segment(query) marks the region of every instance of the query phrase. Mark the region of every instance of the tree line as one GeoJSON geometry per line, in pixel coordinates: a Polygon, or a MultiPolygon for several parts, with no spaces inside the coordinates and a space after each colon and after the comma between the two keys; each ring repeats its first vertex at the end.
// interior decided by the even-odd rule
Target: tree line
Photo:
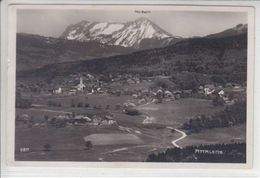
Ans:
{"type": "Polygon", "coordinates": [[[231,144],[216,144],[206,145],[192,146],[188,146],[182,149],[176,147],[172,148],[168,148],[165,152],[153,153],[149,155],[146,161],[149,162],[198,162],[231,163],[246,163],[246,144],[244,143],[233,143],[231,144]],[[217,152],[222,154],[214,154],[213,151],[217,152]],[[200,152],[195,150],[201,150],[200,152]]]}
{"type": "Polygon", "coordinates": [[[197,133],[205,129],[217,128],[228,127],[246,122],[246,102],[245,100],[241,100],[239,101],[238,101],[234,104],[226,107],[223,111],[218,112],[213,115],[209,116],[203,115],[199,115],[192,118],[183,124],[182,129],[188,130],[189,131],[193,133],[197,133]]]}

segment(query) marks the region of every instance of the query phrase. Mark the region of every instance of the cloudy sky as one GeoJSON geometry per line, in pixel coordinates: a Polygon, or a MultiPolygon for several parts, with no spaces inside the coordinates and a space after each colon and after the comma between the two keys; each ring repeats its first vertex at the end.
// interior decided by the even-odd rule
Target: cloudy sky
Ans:
{"type": "Polygon", "coordinates": [[[17,31],[21,33],[38,34],[44,36],[55,37],[59,37],[68,25],[74,24],[82,20],[102,22],[125,22],[134,20],[140,17],[146,17],[162,28],[175,36],[187,37],[198,36],[204,36],[209,34],[216,33],[235,26],[240,23],[247,23],[247,17],[246,13],[236,12],[230,12],[184,11],[150,11],[150,13],[144,14],[139,14],[132,10],[119,10],[115,11],[107,10],[46,10],[18,10],[17,17],[17,31]]]}

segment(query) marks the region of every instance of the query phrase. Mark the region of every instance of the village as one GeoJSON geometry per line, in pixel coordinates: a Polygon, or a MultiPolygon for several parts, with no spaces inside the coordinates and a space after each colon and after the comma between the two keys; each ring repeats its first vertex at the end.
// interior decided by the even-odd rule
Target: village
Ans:
{"type": "Polygon", "coordinates": [[[225,85],[219,85],[212,83],[201,85],[195,90],[193,89],[184,89],[182,90],[177,87],[174,88],[168,85],[169,77],[167,76],[144,77],[134,76],[129,74],[112,76],[106,77],[103,75],[96,76],[89,74],[82,75],[83,74],[71,75],[69,79],[61,79],[57,78],[49,84],[44,83],[28,84],[28,85],[21,83],[17,88],[25,93],[31,92],[37,94],[59,96],[75,96],[79,94],[83,94],[86,96],[95,94],[98,95],[107,95],[122,96],[127,95],[138,101],[136,104],[156,103],[160,103],[164,100],[165,101],[177,100],[181,98],[194,97],[212,100],[217,97],[224,104],[228,105],[234,103],[235,99],[242,96],[240,95],[245,93],[245,86],[234,83],[225,83],[225,85]],[[155,83],[157,79],[159,82],[155,83]]]}
{"type": "MultiPolygon", "coordinates": [[[[118,124],[113,118],[113,115],[110,111],[116,110],[128,115],[139,115],[141,114],[136,107],[153,103],[158,104],[186,98],[199,98],[208,100],[212,100],[212,105],[215,106],[232,105],[244,95],[245,95],[245,88],[237,84],[228,83],[224,86],[211,84],[207,84],[203,86],[199,86],[196,91],[190,90],[171,89],[171,87],[165,86],[169,78],[165,76],[157,76],[157,80],[161,79],[159,84],[155,85],[154,84],[155,79],[151,77],[143,78],[136,76],[128,75],[130,74],[105,77],[103,76],[96,76],[89,74],[78,74],[76,75],[71,75],[69,80],[65,80],[55,79],[49,87],[49,88],[38,85],[37,87],[28,85],[27,87],[24,84],[18,85],[18,91],[21,90],[25,93],[29,90],[36,95],[48,96],[52,95],[53,100],[49,100],[44,104],[52,108],[62,108],[66,106],[70,108],[79,108],[82,110],[90,109],[99,110],[105,110],[107,113],[98,112],[90,117],[85,113],[77,113],[77,111],[69,111],[65,114],[60,114],[50,117],[48,114],[44,115],[42,121],[34,123],[32,117],[28,114],[17,115],[17,120],[27,123],[29,127],[39,127],[52,126],[59,127],[85,125],[91,126],[112,125],[118,124]],[[103,104],[105,103],[95,104],[88,100],[92,95],[104,97],[107,96],[119,97],[126,96],[127,100],[119,100],[122,102],[103,104]],[[63,102],[59,102],[59,99],[55,100],[55,98],[65,98],[63,102]],[[82,103],[81,98],[85,98],[82,103]]],[[[17,99],[17,106],[23,109],[26,99],[17,99]]],[[[40,108],[45,105],[32,103],[35,101],[30,101],[30,105],[25,107],[40,108]]]]}
{"type": "MultiPolygon", "coordinates": [[[[79,73],[64,77],[57,77],[52,79],[49,83],[45,81],[22,82],[18,81],[17,85],[16,102],[16,128],[19,132],[19,137],[24,138],[30,137],[37,140],[40,135],[45,134],[52,134],[41,140],[40,143],[34,142],[26,144],[26,140],[21,139],[17,146],[17,150],[23,153],[28,153],[34,150],[46,150],[45,146],[48,145],[48,150],[55,149],[56,146],[66,147],[66,144],[70,144],[72,149],[80,147],[85,144],[89,143],[92,151],[87,152],[85,156],[97,160],[99,155],[105,151],[108,147],[117,150],[124,143],[128,146],[141,146],[144,144],[151,144],[153,150],[163,150],[171,145],[174,139],[178,140],[180,132],[185,136],[198,133],[207,127],[195,127],[200,114],[206,114],[209,118],[217,112],[221,112],[225,107],[233,105],[246,96],[245,86],[234,83],[227,83],[223,85],[211,83],[190,88],[184,89],[177,86],[171,81],[171,77],[165,76],[141,77],[137,75],[123,74],[110,75],[106,76],[101,74],[97,75],[86,73],[79,73]],[[115,136],[115,134],[123,138],[118,142],[115,136]],[[68,134],[70,138],[65,139],[68,134]],[[57,138],[60,142],[56,143],[57,138]],[[78,140],[76,143],[74,139],[78,140]]],[[[229,129],[236,128],[235,124],[228,124],[229,129]]],[[[109,154],[107,159],[118,159],[109,154]]],[[[211,126],[216,127],[215,121],[212,121],[211,126]]],[[[75,156],[77,154],[72,151],[69,153],[75,156]]],[[[216,133],[215,139],[221,139],[216,133]]],[[[115,155],[121,158],[121,152],[115,155]]],[[[35,152],[35,157],[39,157],[38,152],[35,152]]],[[[122,154],[131,152],[125,151],[122,154]]],[[[19,157],[24,155],[19,153],[19,157]]]]}

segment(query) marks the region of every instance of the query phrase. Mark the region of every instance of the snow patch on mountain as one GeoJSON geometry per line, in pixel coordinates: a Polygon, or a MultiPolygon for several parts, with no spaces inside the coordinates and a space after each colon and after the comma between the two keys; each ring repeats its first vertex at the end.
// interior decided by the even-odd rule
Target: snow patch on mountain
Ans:
{"type": "Polygon", "coordinates": [[[94,25],[95,26],[91,28],[90,31],[92,33],[96,31],[100,31],[104,29],[107,25],[107,22],[103,22],[105,23],[98,23],[94,25]]]}
{"type": "Polygon", "coordinates": [[[127,47],[133,47],[138,48],[138,47],[143,39],[153,39],[160,40],[168,38],[174,36],[165,31],[148,19],[144,18],[140,18],[130,22],[123,23],[99,22],[93,22],[83,21],[77,24],[69,26],[66,30],[61,37],[69,40],[90,41],[92,40],[100,42],[104,44],[111,45],[117,45],[127,47]]]}
{"type": "Polygon", "coordinates": [[[108,27],[103,30],[102,34],[107,35],[111,34],[123,28],[125,26],[122,24],[110,24],[108,27]]]}

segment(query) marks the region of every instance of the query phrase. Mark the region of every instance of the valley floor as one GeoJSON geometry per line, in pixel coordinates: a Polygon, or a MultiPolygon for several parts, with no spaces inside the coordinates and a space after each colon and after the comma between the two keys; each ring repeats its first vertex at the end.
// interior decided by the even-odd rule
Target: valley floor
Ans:
{"type": "MultiPolygon", "coordinates": [[[[245,124],[235,126],[227,128],[220,128],[207,130],[200,133],[187,134],[179,127],[195,114],[212,114],[223,109],[223,107],[217,107],[212,105],[210,100],[191,98],[186,98],[178,100],[165,102],[157,104],[149,103],[135,107],[143,113],[142,115],[132,116],[127,115],[117,110],[111,105],[109,112],[112,113],[117,125],[99,126],[88,126],[84,125],[72,126],[68,126],[60,128],[46,126],[42,127],[29,127],[22,122],[16,121],[16,126],[15,159],[21,161],[125,161],[136,162],[145,161],[149,154],[164,151],[168,148],[177,147],[183,147],[193,145],[222,143],[245,142],[246,136],[245,124]],[[153,123],[158,125],[148,126],[142,122],[148,117],[153,118],[153,123]],[[84,137],[92,141],[93,147],[86,149],[84,137]],[[46,143],[50,146],[49,151],[43,150],[46,143]],[[21,151],[22,148],[30,148],[25,152],[21,151]]],[[[39,122],[44,120],[43,115],[55,116],[59,114],[71,113],[76,111],[80,113],[97,113],[102,111],[96,109],[84,108],[72,108],[68,105],[60,108],[46,106],[46,99],[39,97],[36,103],[37,107],[26,109],[17,109],[15,113],[21,115],[26,114],[30,115],[39,122]]],[[[96,102],[105,105],[109,103],[122,103],[130,98],[124,97],[115,97],[107,96],[103,103],[98,100],[100,96],[90,95],[87,101],[96,102]]],[[[69,102],[72,98],[62,98],[63,103],[69,102]]]]}

